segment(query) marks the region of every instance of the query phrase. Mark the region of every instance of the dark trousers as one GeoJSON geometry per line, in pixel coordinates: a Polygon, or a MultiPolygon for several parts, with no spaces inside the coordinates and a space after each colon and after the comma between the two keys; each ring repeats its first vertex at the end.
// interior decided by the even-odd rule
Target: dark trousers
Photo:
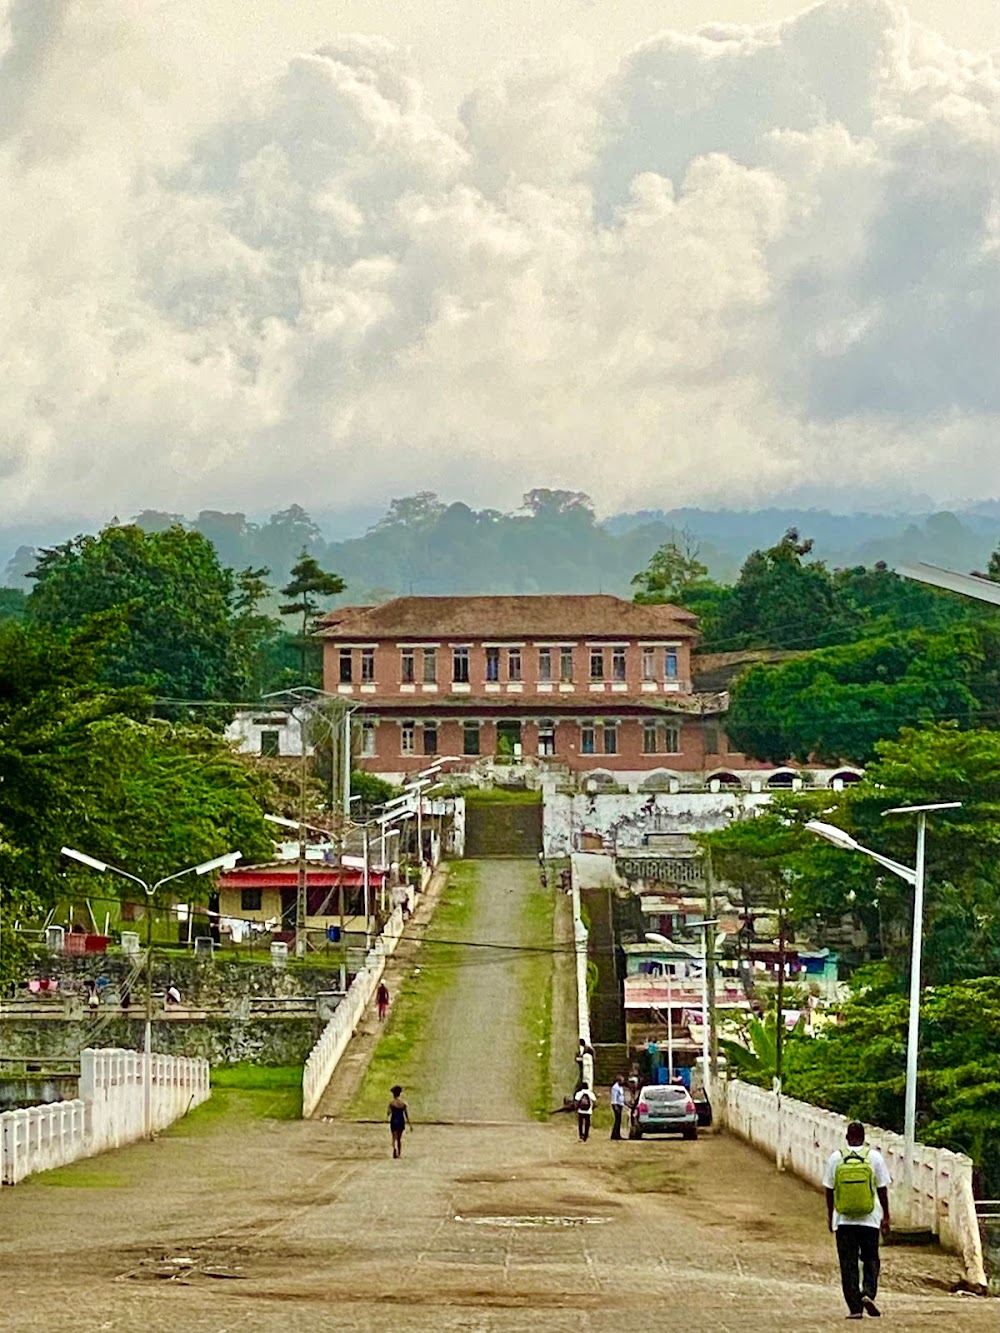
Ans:
{"type": "Polygon", "coordinates": [[[613,1141],[622,1139],[621,1126],[623,1107],[617,1104],[612,1106],[612,1110],[614,1118],[614,1122],[610,1137],[613,1141]]]}
{"type": "Polygon", "coordinates": [[[591,1117],[589,1114],[578,1113],[578,1128],[579,1136],[582,1141],[586,1141],[589,1137],[591,1117]]]}
{"type": "Polygon", "coordinates": [[[862,1295],[874,1298],[877,1293],[878,1278],[880,1269],[879,1246],[880,1231],[877,1227],[854,1225],[840,1225],[835,1232],[844,1298],[852,1315],[863,1313],[862,1295]],[[863,1283],[859,1288],[859,1261],[863,1270],[863,1283]]]}

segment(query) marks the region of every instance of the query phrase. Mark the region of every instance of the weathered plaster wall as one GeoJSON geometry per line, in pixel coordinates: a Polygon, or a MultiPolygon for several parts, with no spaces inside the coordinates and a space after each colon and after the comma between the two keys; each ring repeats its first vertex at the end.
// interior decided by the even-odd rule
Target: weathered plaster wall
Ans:
{"type": "MultiPolygon", "coordinates": [[[[229,1004],[241,996],[314,997],[317,993],[335,989],[340,959],[339,953],[330,953],[330,967],[315,967],[276,969],[262,958],[259,964],[227,959],[218,955],[212,960],[196,960],[190,956],[166,956],[154,953],[153,992],[161,992],[171,983],[177,985],[186,1004],[199,1005],[229,1004]]],[[[74,956],[51,954],[35,968],[35,974],[68,979],[81,983],[103,977],[114,987],[118,988],[133,966],[134,960],[118,955],[92,955],[74,956]]],[[[145,985],[145,973],[139,982],[133,983],[132,1002],[138,1004],[145,985]]]]}
{"type": "MultiPolygon", "coordinates": [[[[292,1065],[304,1063],[322,1027],[318,1017],[294,1017],[190,1019],[173,1015],[169,1020],[154,1021],[152,1025],[153,1050],[164,1054],[205,1057],[213,1066],[248,1061],[266,1065],[292,1065]]],[[[95,1020],[89,1015],[80,1020],[0,1018],[0,1046],[8,1057],[53,1060],[75,1058],[94,1041],[95,1020]]],[[[104,1045],[136,1051],[143,1047],[144,1023],[142,1016],[116,1017],[101,1023],[99,1040],[104,1045]]]]}
{"type": "Polygon", "coordinates": [[[648,834],[708,832],[723,827],[749,810],[768,803],[769,794],[721,791],[636,794],[625,793],[611,794],[590,793],[571,795],[545,787],[543,836],[546,856],[563,856],[574,850],[592,850],[642,847],[648,834]]]}
{"type": "Polygon", "coordinates": [[[32,1077],[0,1077],[0,1113],[13,1109],[72,1100],[78,1096],[79,1077],[75,1075],[62,1075],[42,1076],[32,1077]]]}

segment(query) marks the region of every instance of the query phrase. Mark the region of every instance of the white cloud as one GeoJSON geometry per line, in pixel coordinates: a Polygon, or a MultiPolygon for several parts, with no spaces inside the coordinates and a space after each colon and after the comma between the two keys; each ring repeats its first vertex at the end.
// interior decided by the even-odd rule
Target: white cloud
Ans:
{"type": "Polygon", "coordinates": [[[1000,462],[989,447],[1000,411],[995,361],[1000,332],[1000,83],[989,61],[952,50],[885,0],[832,0],[777,26],[659,34],[628,54],[611,78],[538,60],[470,92],[455,126],[434,120],[410,60],[382,37],[344,37],[291,60],[281,75],[222,112],[205,51],[183,72],[116,0],[12,0],[0,95],[8,114],[0,130],[0,278],[8,327],[0,355],[0,505],[7,516],[281,504],[347,505],[423,488],[504,505],[535,483],[589,488],[602,506],[710,501],[751,502],[806,489],[840,503],[855,495],[1000,491],[1000,462]],[[191,89],[202,76],[209,91],[200,105],[191,89]]]}

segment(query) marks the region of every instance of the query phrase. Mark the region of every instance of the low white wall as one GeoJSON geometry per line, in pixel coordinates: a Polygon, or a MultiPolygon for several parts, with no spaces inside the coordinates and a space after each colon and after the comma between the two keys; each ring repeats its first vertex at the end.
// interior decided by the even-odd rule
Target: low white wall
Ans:
{"type": "Polygon", "coordinates": [[[303,1072],[303,1118],[309,1118],[314,1112],[330,1079],[350,1041],[365,1009],[372,999],[384,972],[386,959],[395,951],[403,929],[402,909],[396,907],[367,957],[365,966],[355,977],[306,1061],[303,1072]]]}
{"type": "MultiPolygon", "coordinates": [[[[985,1285],[983,1256],[972,1185],[972,1160],[961,1154],[916,1143],[911,1162],[907,1160],[903,1137],[875,1126],[866,1126],[867,1139],[884,1154],[893,1183],[890,1189],[890,1215],[899,1227],[928,1229],[938,1236],[944,1247],[962,1256],[969,1282],[985,1285]]],[[[829,1154],[844,1145],[848,1120],[843,1116],[733,1079],[723,1086],[722,1115],[727,1128],[775,1157],[777,1164],[819,1188],[829,1154]]]]}
{"type": "Polygon", "coordinates": [[[0,1114],[0,1178],[3,1184],[15,1184],[34,1172],[51,1168],[144,1138],[147,1133],[162,1129],[210,1096],[210,1072],[207,1060],[157,1055],[148,1056],[149,1082],[146,1078],[147,1058],[143,1053],[114,1049],[88,1049],[81,1052],[80,1097],[74,1100],[0,1114]]]}
{"type": "Polygon", "coordinates": [[[88,1050],[81,1052],[80,1094],[88,1109],[92,1153],[119,1147],[164,1128],[206,1099],[210,1093],[210,1068],[207,1060],[152,1054],[148,1057],[149,1084],[146,1083],[147,1058],[146,1054],[125,1050],[88,1050]]]}
{"type": "MultiPolygon", "coordinates": [[[[587,1048],[591,1046],[591,1031],[589,1013],[589,1001],[587,985],[588,965],[588,931],[582,919],[580,889],[576,868],[576,857],[571,866],[571,885],[576,973],[578,1035],[587,1048]]],[[[594,1087],[594,1060],[592,1055],[584,1054],[582,1064],[582,1079],[589,1087],[594,1087]]]]}
{"type": "Polygon", "coordinates": [[[0,1184],[13,1185],[32,1173],[61,1166],[89,1154],[85,1102],[77,1099],[31,1108],[8,1111],[0,1115],[0,1184]]]}

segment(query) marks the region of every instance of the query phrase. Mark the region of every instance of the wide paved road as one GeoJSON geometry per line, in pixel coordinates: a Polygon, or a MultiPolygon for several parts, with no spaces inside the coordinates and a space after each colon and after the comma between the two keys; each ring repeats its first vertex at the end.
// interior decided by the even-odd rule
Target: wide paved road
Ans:
{"type": "MultiPolygon", "coordinates": [[[[584,1147],[562,1114],[542,1123],[527,1116],[537,1082],[528,1071],[530,1047],[518,1025],[538,1014],[540,971],[533,963],[480,946],[521,940],[524,921],[538,918],[528,866],[496,863],[481,866],[463,937],[479,946],[451,959],[449,979],[433,986],[432,1024],[416,1052],[399,1056],[418,1100],[435,1096],[464,1123],[418,1124],[399,1163],[390,1159],[385,1126],[351,1120],[229,1123],[193,1118],[187,1131],[55,1174],[63,1187],[31,1182],[0,1194],[0,1328],[16,1333],[60,1328],[178,1333],[275,1333],[279,1330],[552,1331],[608,1333],[609,1328],[683,1327],[713,1333],[782,1326],[808,1330],[841,1326],[843,1316],[820,1194],[775,1173],[764,1158],[727,1137],[612,1144],[603,1132],[584,1147]]],[[[885,1256],[885,1313],[899,1329],[997,1330],[997,1305],[947,1293],[958,1273],[953,1259],[924,1251],[888,1251],[885,1256]]],[[[416,954],[422,976],[433,971],[436,945],[428,940],[416,954]]]]}

